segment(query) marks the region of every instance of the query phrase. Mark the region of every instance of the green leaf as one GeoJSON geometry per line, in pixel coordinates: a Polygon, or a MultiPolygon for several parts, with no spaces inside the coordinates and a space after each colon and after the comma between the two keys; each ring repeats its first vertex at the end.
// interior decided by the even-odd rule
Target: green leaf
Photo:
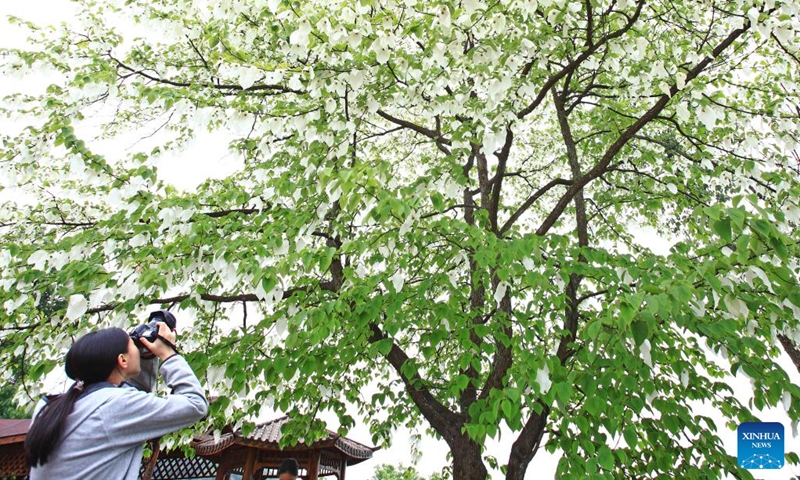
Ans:
{"type": "Polygon", "coordinates": [[[644,341],[649,338],[650,332],[649,323],[643,320],[637,320],[631,324],[631,327],[636,346],[640,346],[644,341]]]}
{"type": "Polygon", "coordinates": [[[501,401],[501,409],[505,417],[505,418],[509,419],[515,417],[518,412],[514,408],[512,404],[509,400],[505,399],[501,401]]]}
{"type": "Polygon", "coordinates": [[[772,247],[775,251],[779,258],[785,261],[789,261],[789,254],[788,250],[784,244],[780,239],[775,236],[769,236],[769,242],[772,247]]]}
{"type": "Polygon", "coordinates": [[[551,387],[555,394],[557,399],[563,404],[567,404],[571,398],[572,392],[572,385],[566,382],[560,382],[556,383],[551,387]]]}
{"type": "Polygon", "coordinates": [[[632,449],[636,448],[638,441],[638,436],[635,430],[631,427],[627,427],[623,429],[623,436],[628,446],[632,449]]]}
{"type": "Polygon", "coordinates": [[[387,338],[379,340],[374,344],[376,348],[381,355],[386,356],[390,351],[392,347],[393,343],[391,339],[387,338]]]}
{"type": "Polygon", "coordinates": [[[317,362],[315,357],[311,356],[306,358],[303,362],[301,367],[301,371],[305,376],[309,376],[317,370],[317,362]]]}
{"type": "Polygon", "coordinates": [[[587,325],[586,330],[587,337],[590,339],[596,339],[602,327],[602,321],[598,319],[591,322],[587,325]]]}
{"type": "Polygon", "coordinates": [[[598,463],[603,469],[608,470],[614,470],[615,461],[614,456],[611,450],[606,445],[602,445],[597,452],[597,459],[598,463]]]}
{"type": "Polygon", "coordinates": [[[333,258],[336,253],[336,248],[329,247],[325,249],[324,256],[320,259],[320,263],[319,267],[322,272],[326,272],[330,266],[332,262],[333,258]]]}
{"type": "Polygon", "coordinates": [[[285,357],[281,356],[274,358],[273,365],[273,367],[278,374],[282,374],[285,372],[288,362],[288,361],[285,357]]]}
{"type": "Polygon", "coordinates": [[[600,393],[587,397],[585,404],[585,410],[595,417],[598,417],[603,410],[606,404],[605,399],[600,397],[600,393]]]}
{"type": "Polygon", "coordinates": [[[636,314],[636,310],[633,306],[626,302],[623,302],[620,306],[620,317],[624,325],[630,324],[636,314]]]}
{"type": "Polygon", "coordinates": [[[746,211],[741,208],[730,208],[726,210],[728,214],[733,223],[739,228],[743,228],[746,220],[746,211]]]}
{"type": "Polygon", "coordinates": [[[721,215],[722,206],[717,204],[710,207],[705,207],[703,210],[705,214],[713,220],[719,220],[721,215]]]}
{"type": "Polygon", "coordinates": [[[764,237],[770,237],[774,228],[767,222],[763,220],[759,219],[754,219],[751,223],[752,228],[759,234],[764,237]]]}
{"type": "Polygon", "coordinates": [[[716,233],[727,243],[732,243],[731,218],[725,218],[713,222],[713,228],[716,233]]]}
{"type": "Polygon", "coordinates": [[[263,290],[268,293],[272,291],[277,284],[278,283],[277,279],[271,276],[264,276],[261,281],[263,290]]]}
{"type": "Polygon", "coordinates": [[[437,192],[432,192],[431,197],[432,203],[437,212],[442,212],[445,208],[444,197],[441,193],[437,192]]]}

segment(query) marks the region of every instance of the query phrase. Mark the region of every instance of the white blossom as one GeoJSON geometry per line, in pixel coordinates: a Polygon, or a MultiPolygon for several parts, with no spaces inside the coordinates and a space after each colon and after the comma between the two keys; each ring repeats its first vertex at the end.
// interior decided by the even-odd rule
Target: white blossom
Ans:
{"type": "Polygon", "coordinates": [[[391,281],[394,288],[395,292],[400,292],[404,286],[405,280],[402,271],[398,270],[393,275],[391,278],[391,281]]]}
{"type": "Polygon", "coordinates": [[[50,257],[50,255],[47,251],[43,250],[38,250],[32,254],[28,257],[27,264],[32,265],[34,269],[39,270],[43,270],[46,264],[50,257]]]}
{"type": "Polygon", "coordinates": [[[642,358],[645,364],[652,368],[653,367],[651,355],[651,345],[649,340],[645,339],[639,347],[642,358]]]}
{"type": "Polygon", "coordinates": [[[307,20],[303,20],[297,25],[297,29],[291,33],[289,40],[290,44],[298,46],[304,48],[308,46],[309,42],[309,36],[311,32],[311,24],[307,20]]]}
{"type": "Polygon", "coordinates": [[[82,295],[71,295],[69,298],[67,311],[66,312],[66,318],[69,320],[75,320],[82,316],[86,312],[88,308],[88,302],[86,298],[82,295]]]}
{"type": "Polygon", "coordinates": [[[544,363],[543,367],[538,369],[536,375],[536,381],[542,394],[546,394],[550,390],[552,383],[550,377],[550,373],[548,365],[544,363]]]}
{"type": "Polygon", "coordinates": [[[508,282],[502,281],[498,283],[498,285],[494,293],[494,298],[495,302],[499,305],[502,301],[506,294],[508,286],[508,282]]]}

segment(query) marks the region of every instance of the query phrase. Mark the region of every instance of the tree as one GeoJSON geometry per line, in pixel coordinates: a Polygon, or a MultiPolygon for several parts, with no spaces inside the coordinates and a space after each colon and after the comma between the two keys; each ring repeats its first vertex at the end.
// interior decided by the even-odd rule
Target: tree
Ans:
{"type": "MultiPolygon", "coordinates": [[[[401,464],[397,466],[389,464],[381,464],[375,468],[372,480],[425,480],[413,466],[405,467],[401,464]]],[[[433,474],[430,480],[441,480],[441,475],[437,474],[433,474]]]]}
{"type": "Polygon", "coordinates": [[[758,409],[784,401],[791,419],[800,418],[800,391],[775,362],[782,344],[794,353],[800,310],[798,283],[798,86],[792,79],[800,66],[796,2],[659,0],[401,1],[125,1],[79,0],[82,25],[32,30],[32,49],[3,51],[6,73],[43,70],[63,78],[42,92],[8,96],[4,112],[26,127],[4,135],[0,165],[19,193],[2,209],[1,286],[7,338],[32,361],[28,388],[47,372],[73,334],[95,325],[128,325],[152,305],[175,306],[195,318],[182,346],[220,399],[211,407],[214,422],[247,421],[265,404],[294,414],[285,441],[322,434],[318,412],[335,411],[345,432],[355,422],[347,407],[354,404],[379,443],[389,442],[394,425],[427,426],[450,445],[455,480],[487,478],[484,442],[506,424],[516,437],[506,459],[499,459],[507,480],[521,480],[540,447],[562,452],[561,478],[719,478],[723,471],[749,479],[722,445],[712,420],[693,409],[699,403],[715,408],[731,425],[758,417],[758,409]],[[234,173],[185,192],[167,185],[155,166],[208,132],[225,132],[239,161],[234,173]],[[32,308],[45,285],[69,301],[62,314],[45,317],[32,308]],[[752,378],[752,399],[743,405],[725,381],[738,371],[752,378]],[[639,233],[643,225],[672,245],[660,252],[639,233]]]}
{"type": "Polygon", "coordinates": [[[5,419],[14,419],[27,418],[26,412],[18,407],[15,402],[14,399],[15,390],[13,386],[4,386],[0,388],[0,418],[5,419]]]}
{"type": "Polygon", "coordinates": [[[3,384],[0,388],[0,419],[17,419],[28,418],[29,416],[25,410],[19,406],[15,398],[17,392],[19,380],[22,372],[22,368],[18,358],[16,359],[7,359],[5,363],[6,368],[10,365],[13,370],[13,374],[9,378],[10,382],[3,384]]]}
{"type": "MultiPolygon", "coordinates": [[[[27,367],[21,354],[22,350],[19,345],[2,338],[0,342],[0,351],[6,352],[3,365],[6,372],[3,384],[0,388],[0,419],[17,419],[30,418],[30,412],[19,405],[16,396],[17,391],[20,387],[21,381],[25,376],[27,367]]],[[[37,308],[38,314],[48,316],[57,314],[59,309],[63,309],[65,305],[63,299],[52,296],[52,290],[45,290],[40,294],[37,308]]],[[[3,331],[9,330],[7,324],[3,331]]]]}

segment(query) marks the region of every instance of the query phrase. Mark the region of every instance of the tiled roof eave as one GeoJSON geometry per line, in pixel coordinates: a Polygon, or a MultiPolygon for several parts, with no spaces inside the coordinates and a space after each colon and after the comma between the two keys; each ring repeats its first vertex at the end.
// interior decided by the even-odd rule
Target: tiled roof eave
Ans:
{"type": "Polygon", "coordinates": [[[212,456],[220,453],[229,447],[234,443],[235,439],[232,434],[223,434],[219,441],[215,441],[213,437],[209,439],[204,439],[196,442],[192,442],[192,446],[197,454],[203,456],[212,456]]]}
{"type": "Polygon", "coordinates": [[[362,460],[370,459],[373,455],[373,449],[352,440],[342,437],[338,437],[334,443],[335,447],[341,452],[351,458],[362,460]]]}
{"type": "Polygon", "coordinates": [[[272,450],[276,451],[281,450],[290,450],[294,451],[301,450],[309,450],[326,449],[334,446],[338,438],[335,437],[324,439],[318,441],[309,446],[301,442],[293,446],[282,448],[281,449],[278,442],[265,441],[236,435],[235,443],[239,445],[250,446],[260,448],[266,450],[272,450]]]}
{"type": "Polygon", "coordinates": [[[290,420],[287,415],[258,426],[252,434],[246,437],[241,435],[241,431],[223,434],[218,441],[207,435],[197,439],[193,442],[193,446],[198,454],[204,456],[214,456],[233,446],[247,447],[267,451],[294,451],[325,450],[345,455],[351,461],[359,463],[372,457],[373,453],[378,448],[372,448],[350,439],[343,437],[332,431],[328,431],[328,436],[315,442],[309,446],[302,442],[290,447],[280,448],[279,443],[281,426],[290,420]]]}

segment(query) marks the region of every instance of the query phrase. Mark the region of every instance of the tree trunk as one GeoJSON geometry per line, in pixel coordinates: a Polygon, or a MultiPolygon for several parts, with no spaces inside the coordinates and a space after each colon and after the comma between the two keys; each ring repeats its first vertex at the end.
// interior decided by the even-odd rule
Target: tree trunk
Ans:
{"type": "Polygon", "coordinates": [[[481,456],[481,447],[465,434],[448,443],[453,456],[453,480],[486,480],[488,477],[488,473],[481,456]]]}
{"type": "Polygon", "coordinates": [[[525,474],[528,466],[530,462],[536,454],[541,445],[541,441],[547,424],[550,408],[542,403],[543,410],[540,414],[534,413],[530,416],[525,425],[512,446],[507,466],[506,476],[506,480],[524,480],[525,474]]]}

